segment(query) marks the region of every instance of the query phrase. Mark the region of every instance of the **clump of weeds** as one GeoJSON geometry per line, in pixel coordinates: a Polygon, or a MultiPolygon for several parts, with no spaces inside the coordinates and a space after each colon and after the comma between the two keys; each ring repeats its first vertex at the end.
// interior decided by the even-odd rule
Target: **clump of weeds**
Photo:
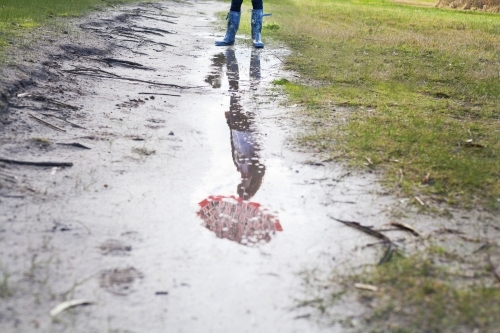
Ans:
{"type": "Polygon", "coordinates": [[[135,148],[132,148],[132,152],[143,156],[149,156],[155,154],[156,154],[156,150],[145,148],[147,147],[140,147],[142,148],[137,147],[133,147],[135,148]]]}
{"type": "Polygon", "coordinates": [[[13,290],[10,288],[9,283],[10,273],[3,269],[3,268],[0,264],[0,299],[5,299],[11,297],[13,294],[13,290]]]}
{"type": "Polygon", "coordinates": [[[447,10],[430,7],[427,2],[422,6],[411,6],[386,0],[336,1],[308,0],[269,0],[265,5],[281,28],[265,33],[287,43],[294,53],[285,62],[286,67],[299,73],[301,78],[293,82],[277,81],[289,95],[292,101],[304,105],[295,115],[308,121],[309,131],[299,138],[299,143],[336,158],[340,158],[359,168],[382,170],[387,188],[395,193],[411,197],[418,196],[426,207],[437,206],[442,203],[457,207],[473,208],[479,207],[494,211],[500,211],[500,115],[498,111],[500,96],[499,72],[500,62],[500,16],[496,14],[447,10]]]}
{"type": "Polygon", "coordinates": [[[263,29],[268,30],[279,30],[280,26],[277,22],[267,22],[263,24],[263,29]]]}
{"type": "Polygon", "coordinates": [[[45,148],[51,145],[51,143],[50,139],[46,138],[39,137],[35,137],[30,139],[31,142],[41,148],[45,148]]]}

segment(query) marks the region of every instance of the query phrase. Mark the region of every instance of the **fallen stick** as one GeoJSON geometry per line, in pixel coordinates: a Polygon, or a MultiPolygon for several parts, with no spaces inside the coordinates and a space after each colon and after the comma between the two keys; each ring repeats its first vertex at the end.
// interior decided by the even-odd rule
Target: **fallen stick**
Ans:
{"type": "MultiPolygon", "coordinates": [[[[145,53],[136,51],[131,49],[131,48],[121,45],[113,43],[110,44],[113,45],[113,46],[125,49],[135,54],[142,55],[148,55],[145,53]]],[[[109,35],[104,35],[102,36],[107,36],[113,38],[115,38],[109,35]]],[[[128,41],[126,40],[121,40],[124,41],[128,41]]]]}
{"type": "Polygon", "coordinates": [[[78,75],[84,75],[102,78],[112,79],[125,80],[123,81],[137,82],[149,84],[154,85],[171,87],[181,89],[189,89],[195,87],[178,86],[180,85],[162,83],[151,81],[136,79],[118,76],[118,75],[101,70],[92,69],[88,69],[84,68],[84,69],[65,70],[65,72],[78,75]],[[100,73],[104,73],[108,75],[98,74],[100,73]]]}
{"type": "Polygon", "coordinates": [[[104,58],[100,59],[100,58],[85,57],[85,59],[104,63],[108,65],[109,67],[113,67],[113,64],[116,64],[131,68],[138,69],[149,70],[153,70],[150,68],[146,67],[142,64],[130,61],[116,59],[110,58],[104,58]]]}
{"type": "Polygon", "coordinates": [[[175,94],[161,93],[157,93],[151,92],[153,93],[145,92],[141,92],[138,94],[145,95],[161,95],[166,96],[181,97],[181,95],[175,94]]]}
{"type": "Polygon", "coordinates": [[[14,181],[16,181],[16,177],[0,171],[0,176],[10,179],[14,181]]]}
{"type": "Polygon", "coordinates": [[[66,132],[66,130],[61,128],[46,121],[33,115],[34,114],[29,114],[30,116],[39,122],[51,128],[59,131],[66,132]]]}
{"type": "Polygon", "coordinates": [[[36,101],[38,101],[50,103],[61,107],[68,108],[74,110],[78,110],[79,108],[75,106],[65,103],[40,95],[33,94],[27,93],[22,93],[17,95],[17,97],[22,98],[26,97],[36,101]]]}
{"type": "MultiPolygon", "coordinates": [[[[141,42],[140,44],[147,42],[153,44],[155,44],[166,47],[164,46],[176,47],[176,46],[171,44],[159,42],[156,42],[150,39],[145,38],[141,36],[136,35],[125,30],[115,30],[111,31],[115,33],[115,34],[130,38],[135,38],[136,40],[141,42]]],[[[135,30],[129,30],[133,32],[135,30]]],[[[139,32],[141,31],[137,31],[135,32],[139,32]]]]}
{"type": "Polygon", "coordinates": [[[417,196],[414,197],[417,202],[422,206],[423,206],[427,205],[417,196]]]}
{"type": "Polygon", "coordinates": [[[329,215],[328,216],[332,219],[339,222],[358,230],[359,230],[367,234],[382,240],[381,244],[382,243],[386,245],[386,250],[383,256],[378,263],[380,265],[390,261],[395,250],[394,248],[395,244],[385,235],[369,227],[363,226],[359,222],[347,221],[335,218],[329,215]]]}
{"type": "Polygon", "coordinates": [[[26,197],[22,195],[7,195],[1,194],[0,196],[7,198],[13,198],[22,199],[26,197]]]}
{"type": "Polygon", "coordinates": [[[380,260],[378,264],[379,265],[381,265],[391,260],[394,250],[392,242],[387,244],[387,247],[383,257],[380,260]]]}
{"type": "Polygon", "coordinates": [[[144,29],[138,29],[140,30],[133,29],[127,28],[129,29],[123,28],[117,28],[112,31],[118,31],[127,33],[132,32],[142,33],[155,35],[156,36],[164,37],[165,36],[161,33],[144,29]]]}
{"type": "Polygon", "coordinates": [[[70,124],[74,127],[84,129],[88,129],[86,128],[71,122],[66,119],[54,115],[48,114],[43,113],[44,116],[52,117],[60,120],[70,124]]]}
{"type": "Polygon", "coordinates": [[[74,163],[68,162],[40,162],[24,161],[8,159],[0,157],[0,162],[9,163],[9,164],[26,165],[38,166],[47,167],[72,167],[74,163]]]}
{"type": "Polygon", "coordinates": [[[455,234],[462,235],[465,233],[459,230],[446,228],[442,228],[440,229],[434,230],[432,233],[434,234],[435,233],[439,235],[444,234],[455,234]]]}
{"type": "Polygon", "coordinates": [[[390,222],[390,225],[394,226],[407,231],[411,232],[414,236],[421,237],[422,237],[422,233],[421,233],[415,229],[411,226],[407,224],[398,222],[390,222]]]}
{"type": "Polygon", "coordinates": [[[153,31],[161,33],[171,34],[175,34],[172,32],[167,30],[156,28],[154,28],[142,26],[133,25],[132,28],[135,28],[145,30],[153,31]]]}
{"type": "Polygon", "coordinates": [[[358,289],[371,291],[376,292],[378,291],[378,289],[377,287],[372,285],[359,283],[355,283],[354,286],[354,287],[358,289]]]}
{"type": "Polygon", "coordinates": [[[155,20],[164,22],[173,24],[177,24],[177,23],[172,21],[156,18],[144,15],[136,14],[126,14],[129,16],[141,17],[146,18],[151,20],[155,20]]]}
{"type": "Polygon", "coordinates": [[[328,215],[330,218],[346,225],[361,231],[367,234],[372,236],[386,241],[390,243],[391,243],[390,239],[386,236],[379,232],[368,227],[361,225],[359,222],[347,221],[335,218],[329,215],[328,215]]]}
{"type": "Polygon", "coordinates": [[[91,148],[79,143],[75,142],[71,143],[56,143],[59,145],[71,146],[84,149],[88,149],[90,150],[91,148]]]}

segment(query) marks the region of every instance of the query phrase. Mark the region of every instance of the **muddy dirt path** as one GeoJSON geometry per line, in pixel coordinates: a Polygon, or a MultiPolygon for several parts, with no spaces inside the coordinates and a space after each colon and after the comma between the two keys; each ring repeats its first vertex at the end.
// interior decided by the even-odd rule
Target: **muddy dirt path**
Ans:
{"type": "Polygon", "coordinates": [[[296,299],[301,297],[302,270],[320,267],[325,269],[352,259],[359,263],[371,261],[373,252],[352,250],[367,243],[359,233],[331,220],[328,216],[383,223],[394,200],[383,194],[371,176],[355,176],[318,157],[295,151],[289,142],[293,124],[287,115],[292,108],[269,82],[291,74],[282,71],[282,61],[288,50],[272,44],[260,51],[252,49],[250,41],[241,39],[234,48],[213,47],[215,13],[227,9],[223,2],[165,2],[128,7],[94,15],[75,24],[89,35],[77,44],[60,44],[41,64],[44,73],[10,99],[10,121],[3,126],[0,157],[16,161],[72,162],[72,167],[21,165],[0,161],[0,239],[2,243],[0,269],[0,324],[3,332],[315,332],[326,330],[307,320],[308,310],[295,309],[296,299]],[[62,302],[77,299],[89,300],[93,305],[76,307],[51,318],[49,311],[62,302]]]}

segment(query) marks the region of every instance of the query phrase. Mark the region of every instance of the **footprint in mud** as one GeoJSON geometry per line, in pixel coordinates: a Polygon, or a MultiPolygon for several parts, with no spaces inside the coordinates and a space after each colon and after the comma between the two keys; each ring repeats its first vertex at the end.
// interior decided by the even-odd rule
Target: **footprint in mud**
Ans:
{"type": "Polygon", "coordinates": [[[132,250],[132,246],[121,241],[120,240],[108,239],[98,247],[100,248],[102,254],[104,255],[121,256],[128,255],[131,250],[132,250]]]}
{"type": "Polygon", "coordinates": [[[165,123],[166,121],[162,119],[154,118],[148,118],[147,120],[148,122],[157,123],[165,123]]]}
{"type": "Polygon", "coordinates": [[[130,294],[133,290],[134,282],[138,279],[142,279],[143,275],[139,271],[132,267],[127,267],[129,268],[119,269],[115,268],[115,269],[106,270],[102,271],[99,278],[100,282],[100,287],[111,293],[118,295],[126,295],[130,294]]]}
{"type": "Polygon", "coordinates": [[[140,105],[145,104],[145,101],[141,99],[131,99],[128,101],[123,102],[115,105],[120,108],[120,107],[131,108],[136,108],[140,105]]]}
{"type": "Polygon", "coordinates": [[[145,127],[155,130],[163,128],[165,128],[165,126],[163,125],[156,125],[148,124],[146,125],[145,126],[145,127]]]}

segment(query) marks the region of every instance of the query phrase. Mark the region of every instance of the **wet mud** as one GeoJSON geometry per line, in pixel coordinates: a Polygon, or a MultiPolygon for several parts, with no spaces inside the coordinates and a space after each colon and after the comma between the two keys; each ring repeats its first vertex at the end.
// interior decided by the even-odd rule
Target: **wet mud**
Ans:
{"type": "MultiPolygon", "coordinates": [[[[289,116],[295,107],[288,104],[282,92],[270,83],[275,79],[292,75],[282,69],[287,49],[269,42],[263,50],[252,49],[250,41],[241,35],[235,47],[217,48],[212,42],[223,33],[214,29],[215,13],[226,10],[226,2],[165,1],[158,3],[129,6],[95,14],[74,24],[81,37],[56,44],[40,42],[25,55],[39,61],[4,70],[3,101],[8,107],[2,111],[0,162],[0,326],[4,332],[303,332],[342,331],[337,327],[323,327],[309,319],[309,310],[296,308],[296,300],[303,295],[301,271],[310,270],[326,271],[345,262],[368,263],[383,255],[384,246],[364,248],[368,237],[333,220],[328,216],[379,225],[386,223],[399,203],[376,183],[375,174],[353,174],[320,155],[298,150],[291,142],[299,127],[289,116]],[[85,307],[77,307],[51,318],[48,312],[63,301],[83,299],[95,302],[85,307]]],[[[396,232],[395,242],[400,244],[413,239],[404,232],[396,232]]],[[[358,311],[355,305],[343,304],[344,311],[358,311]]],[[[426,232],[426,219],[416,226],[426,232]]]]}

